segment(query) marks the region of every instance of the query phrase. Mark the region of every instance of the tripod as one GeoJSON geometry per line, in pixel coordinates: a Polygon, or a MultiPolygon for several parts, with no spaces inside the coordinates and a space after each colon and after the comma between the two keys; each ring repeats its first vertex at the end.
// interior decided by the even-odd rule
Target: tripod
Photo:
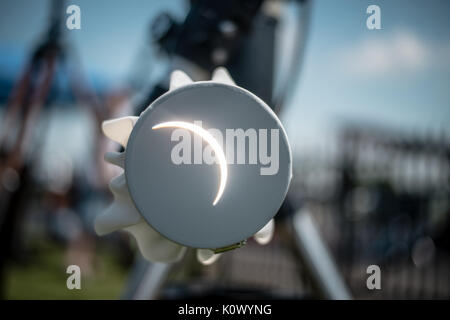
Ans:
{"type": "Polygon", "coordinates": [[[3,182],[0,186],[0,290],[4,288],[4,274],[6,263],[14,254],[15,249],[20,241],[19,230],[27,206],[34,190],[37,186],[32,171],[45,138],[45,134],[36,135],[36,129],[40,113],[51,100],[51,88],[55,82],[57,70],[62,68],[67,74],[72,92],[77,102],[83,106],[89,106],[88,110],[93,113],[99,128],[101,123],[108,115],[102,105],[92,91],[87,88],[79,66],[75,67],[69,63],[69,53],[63,37],[65,2],[60,0],[51,0],[49,25],[44,38],[33,51],[8,100],[2,125],[2,134],[0,138],[0,176],[3,182]]]}
{"type": "MultiPolygon", "coordinates": [[[[172,60],[172,69],[182,69],[197,80],[208,77],[212,70],[220,65],[224,65],[230,72],[236,83],[254,92],[270,105],[275,106],[274,111],[281,112],[286,92],[280,96],[273,93],[275,42],[275,29],[278,18],[262,8],[267,2],[256,0],[246,2],[245,6],[240,1],[233,1],[225,5],[221,2],[203,1],[191,1],[191,8],[183,24],[177,24],[164,14],[157,18],[153,27],[153,38],[172,60]]],[[[349,299],[350,295],[312,219],[310,212],[303,208],[295,208],[288,196],[276,217],[277,224],[283,225],[293,243],[299,262],[305,267],[306,275],[311,281],[316,297],[331,299],[349,299]]],[[[131,273],[123,298],[128,299],[153,299],[159,296],[159,291],[174,267],[168,264],[147,262],[142,257],[138,257],[131,273]]],[[[148,95],[147,100],[139,106],[147,106],[165,91],[164,80],[148,95]]],[[[301,61],[303,43],[294,46],[296,51],[292,69],[297,72],[296,68],[301,61]]],[[[302,27],[300,39],[304,42],[308,18],[307,14],[301,16],[302,27]]],[[[284,85],[287,92],[294,81],[295,75],[291,74],[284,85]]],[[[309,10],[307,1],[299,1],[304,10],[309,10]]],[[[144,110],[139,108],[137,114],[144,110]]]]}

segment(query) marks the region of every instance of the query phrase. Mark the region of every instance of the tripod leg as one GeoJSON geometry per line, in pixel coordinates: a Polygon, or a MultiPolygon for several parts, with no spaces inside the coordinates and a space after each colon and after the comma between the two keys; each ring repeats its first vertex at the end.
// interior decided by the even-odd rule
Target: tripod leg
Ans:
{"type": "Polygon", "coordinates": [[[144,300],[151,300],[156,298],[159,290],[164,282],[171,268],[171,264],[161,263],[151,263],[139,256],[133,266],[133,269],[129,278],[125,292],[122,297],[123,299],[144,300]]]}
{"type": "Polygon", "coordinates": [[[345,300],[351,298],[349,291],[334,262],[313,221],[310,213],[306,209],[301,209],[294,214],[292,218],[292,229],[299,255],[305,267],[308,276],[311,280],[315,288],[319,293],[322,298],[327,299],[345,300]]]}

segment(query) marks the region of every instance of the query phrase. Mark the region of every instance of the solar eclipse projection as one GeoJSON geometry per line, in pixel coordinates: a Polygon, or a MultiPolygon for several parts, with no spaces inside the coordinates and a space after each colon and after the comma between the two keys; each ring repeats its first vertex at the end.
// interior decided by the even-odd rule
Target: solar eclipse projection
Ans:
{"type": "Polygon", "coordinates": [[[253,236],[260,243],[267,243],[273,232],[273,218],[285,198],[292,175],[291,152],[285,131],[276,115],[263,101],[249,91],[237,86],[224,68],[217,68],[211,81],[193,82],[184,72],[176,71],[171,76],[170,90],[152,103],[137,117],[127,117],[104,121],[103,128],[105,135],[125,148],[124,152],[107,153],[104,159],[123,168],[124,173],[113,179],[110,186],[115,198],[114,202],[108,210],[98,217],[95,225],[97,233],[101,235],[124,228],[133,234],[144,257],[152,261],[177,261],[188,247],[198,248],[199,261],[207,263],[215,259],[217,253],[243,245],[246,239],[253,236]]]}

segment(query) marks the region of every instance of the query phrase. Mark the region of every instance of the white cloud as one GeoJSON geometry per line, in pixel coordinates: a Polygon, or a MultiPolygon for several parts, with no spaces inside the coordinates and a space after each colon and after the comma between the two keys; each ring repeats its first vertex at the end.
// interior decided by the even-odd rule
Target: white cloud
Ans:
{"type": "Polygon", "coordinates": [[[431,55],[425,43],[414,34],[404,30],[400,30],[388,35],[382,35],[374,37],[368,37],[345,49],[340,51],[338,60],[343,68],[350,73],[363,76],[382,76],[394,74],[415,72],[423,70],[427,67],[431,55]]]}

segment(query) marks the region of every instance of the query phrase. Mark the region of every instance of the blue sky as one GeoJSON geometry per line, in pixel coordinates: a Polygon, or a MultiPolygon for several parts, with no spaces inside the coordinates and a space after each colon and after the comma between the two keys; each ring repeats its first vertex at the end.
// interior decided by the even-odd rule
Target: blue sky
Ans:
{"type": "MultiPolygon", "coordinates": [[[[185,1],[179,0],[156,1],[136,0],[118,0],[114,1],[106,0],[72,0],[65,3],[70,4],[80,5],[82,21],[81,30],[73,30],[66,33],[67,39],[81,60],[85,68],[89,70],[91,75],[104,79],[110,83],[117,83],[124,79],[140,49],[145,46],[146,32],[150,23],[156,15],[163,11],[170,12],[176,17],[183,18],[186,11],[185,1]]],[[[47,21],[47,12],[50,1],[46,0],[2,0],[0,4],[0,71],[16,72],[26,60],[29,50],[34,47],[44,33],[47,21]]]]}
{"type": "MultiPolygon", "coordinates": [[[[450,109],[450,34],[450,1],[399,0],[379,1],[347,0],[336,1],[314,0],[305,59],[300,77],[282,117],[295,147],[318,144],[318,140],[328,140],[341,122],[349,121],[412,132],[449,131],[450,109]],[[368,30],[365,25],[367,16],[366,9],[372,3],[381,7],[382,30],[368,30]]],[[[128,1],[86,0],[74,0],[67,3],[80,5],[82,12],[82,30],[69,31],[69,39],[74,45],[85,67],[90,70],[91,77],[118,84],[125,79],[137,54],[144,46],[145,32],[152,18],[163,9],[183,18],[186,7],[183,0],[158,1],[132,0],[128,1]]],[[[2,0],[0,4],[0,70],[2,74],[16,74],[27,57],[27,49],[32,48],[41,35],[47,15],[47,1],[15,0],[2,0]]]]}
{"type": "Polygon", "coordinates": [[[332,131],[344,121],[349,121],[407,132],[439,132],[444,129],[449,133],[450,107],[450,20],[448,16],[450,9],[450,1],[363,1],[359,0],[337,1],[318,0],[313,7],[312,18],[305,59],[299,83],[291,98],[288,112],[282,117],[291,135],[299,135],[303,139],[291,139],[294,144],[315,144],[317,139],[328,139],[332,131]],[[366,8],[371,4],[378,4],[381,9],[382,30],[367,30],[366,25],[366,8]]]}

